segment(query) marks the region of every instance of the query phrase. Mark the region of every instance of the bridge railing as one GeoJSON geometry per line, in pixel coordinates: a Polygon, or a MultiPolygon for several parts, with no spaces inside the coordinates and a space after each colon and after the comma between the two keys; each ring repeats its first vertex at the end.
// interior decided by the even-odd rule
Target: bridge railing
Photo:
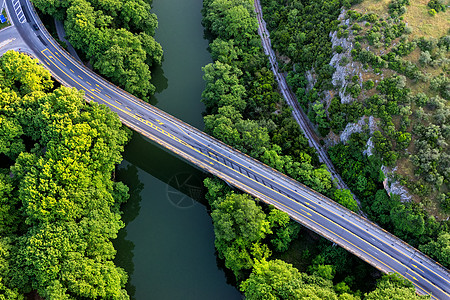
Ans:
{"type": "MultiPolygon", "coordinates": [[[[298,186],[314,198],[319,199],[328,205],[351,218],[356,219],[377,231],[396,244],[400,244],[413,255],[421,256],[422,260],[426,261],[430,264],[436,264],[441,271],[450,279],[450,274],[448,270],[440,264],[418,250],[366,218],[359,215],[327,197],[315,191],[303,184],[291,178],[269,166],[232,147],[213,137],[184,122],[138,98],[117,86],[106,80],[88,68],[81,62],[75,58],[56,41],[47,30],[39,18],[33,5],[27,0],[25,0],[31,8],[36,20],[45,33],[48,40],[53,41],[53,45],[61,52],[62,52],[72,59],[72,63],[76,64],[86,72],[97,80],[105,85],[111,86],[119,93],[134,101],[145,105],[174,122],[184,130],[191,133],[205,137],[213,144],[219,147],[227,149],[230,153],[237,152],[248,162],[253,164],[257,163],[261,167],[268,171],[273,175],[277,177],[281,177],[292,184],[298,186]]],[[[166,143],[154,137],[158,143],[197,165],[198,163],[187,157],[166,143]]],[[[128,122],[124,122],[130,127],[146,136],[148,134],[141,131],[138,127],[128,122]]],[[[205,165],[208,170],[212,173],[217,173],[211,169],[205,165]]],[[[350,251],[357,256],[362,257],[357,252],[350,251]]],[[[52,72],[51,72],[59,81],[61,79],[52,72]]],[[[232,182],[233,185],[240,185],[235,183],[232,182]]],[[[370,263],[377,265],[374,261],[370,263]]],[[[233,181],[230,177],[228,181],[233,181]]]]}

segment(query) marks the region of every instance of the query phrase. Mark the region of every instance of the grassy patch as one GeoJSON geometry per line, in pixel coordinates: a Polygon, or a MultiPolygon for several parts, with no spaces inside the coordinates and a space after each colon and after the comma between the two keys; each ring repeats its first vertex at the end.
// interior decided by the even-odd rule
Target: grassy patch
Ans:
{"type": "MultiPolygon", "coordinates": [[[[430,0],[413,0],[409,6],[407,6],[407,11],[404,15],[404,20],[413,30],[409,38],[414,38],[424,36],[438,38],[448,33],[450,20],[450,12],[449,8],[446,12],[441,12],[432,17],[428,12],[429,8],[427,5],[430,0]]],[[[354,7],[355,10],[361,13],[366,13],[373,12],[377,14],[381,17],[387,18],[389,16],[388,11],[388,5],[392,0],[366,0],[354,7]]]]}
{"type": "Polygon", "coordinates": [[[413,29],[411,36],[411,38],[420,37],[422,36],[438,38],[448,33],[450,21],[450,10],[436,14],[435,16],[431,16],[428,12],[429,8],[427,5],[430,0],[413,0],[408,8],[407,6],[407,11],[405,15],[405,20],[413,29]]]}
{"type": "Polygon", "coordinates": [[[383,17],[388,17],[388,4],[389,4],[391,0],[366,0],[359,4],[354,6],[353,9],[361,13],[367,13],[372,12],[377,14],[378,16],[383,17]]]}
{"type": "Polygon", "coordinates": [[[11,25],[9,21],[9,19],[5,9],[4,10],[3,8],[2,13],[6,19],[7,21],[5,23],[1,23],[0,26],[0,30],[7,27],[11,25]]]}

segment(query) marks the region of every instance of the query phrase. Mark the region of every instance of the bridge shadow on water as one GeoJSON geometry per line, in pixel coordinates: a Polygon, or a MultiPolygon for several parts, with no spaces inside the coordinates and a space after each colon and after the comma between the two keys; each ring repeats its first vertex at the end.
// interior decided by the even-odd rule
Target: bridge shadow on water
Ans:
{"type": "Polygon", "coordinates": [[[203,181],[207,174],[188,162],[176,156],[167,150],[158,145],[149,139],[133,131],[133,137],[127,146],[124,155],[124,159],[130,163],[155,177],[168,185],[167,191],[172,199],[173,204],[180,208],[189,206],[188,200],[177,199],[176,194],[184,195],[203,205],[207,205],[204,195],[206,191],[203,185],[203,181]]]}
{"type": "MultiPolygon", "coordinates": [[[[185,161],[170,153],[155,143],[133,131],[133,136],[131,140],[125,148],[124,157],[125,162],[116,169],[115,179],[122,182],[128,186],[130,197],[127,202],[122,205],[122,219],[126,226],[138,217],[141,207],[142,198],[141,193],[144,188],[144,183],[139,180],[138,173],[140,169],[167,184],[167,195],[171,204],[181,209],[188,208],[196,204],[208,205],[205,199],[205,194],[206,190],[203,186],[202,182],[207,174],[185,161]]],[[[127,233],[126,228],[120,230],[117,237],[114,241],[114,246],[117,251],[115,261],[116,265],[123,268],[130,277],[134,273],[135,267],[133,262],[135,246],[133,242],[127,239],[127,233]]],[[[222,261],[218,258],[216,253],[217,266],[225,272],[228,284],[234,285],[233,276],[224,266],[222,261]]],[[[126,288],[131,299],[135,299],[136,287],[131,284],[131,280],[128,280],[126,288]]]]}

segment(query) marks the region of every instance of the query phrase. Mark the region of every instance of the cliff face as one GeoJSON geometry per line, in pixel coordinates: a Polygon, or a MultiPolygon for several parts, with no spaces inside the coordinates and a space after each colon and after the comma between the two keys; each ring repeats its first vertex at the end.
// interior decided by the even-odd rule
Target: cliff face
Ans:
{"type": "MultiPolygon", "coordinates": [[[[334,51],[330,63],[335,69],[332,79],[334,90],[326,91],[323,98],[328,109],[331,99],[336,96],[339,96],[341,103],[351,103],[358,100],[348,93],[348,87],[353,83],[352,79],[355,75],[358,77],[357,81],[361,89],[361,94],[358,98],[363,99],[367,96],[363,88],[363,78],[368,76],[373,78],[373,69],[364,70],[361,63],[354,61],[351,55],[351,51],[354,46],[354,37],[351,29],[348,36],[339,36],[338,31],[331,32],[329,33],[334,51]]],[[[364,116],[355,123],[348,123],[343,131],[334,135],[329,135],[326,141],[326,145],[332,145],[338,142],[345,143],[353,133],[364,131],[365,124],[368,126],[370,136],[377,130],[377,120],[372,116],[364,116]]],[[[386,178],[384,182],[384,187],[389,195],[394,194],[399,195],[402,201],[411,201],[411,197],[406,188],[398,183],[393,177],[393,175],[397,168],[389,168],[382,165],[382,172],[386,178]]],[[[366,149],[362,152],[369,156],[373,155],[374,147],[372,137],[370,137],[366,144],[366,149]]],[[[344,26],[350,26],[350,20],[345,18],[346,10],[342,9],[339,19],[344,26]]],[[[310,83],[313,77],[309,71],[307,78],[310,83]]],[[[381,74],[380,79],[385,78],[381,74]]],[[[375,82],[379,82],[376,78],[375,82]]]]}
{"type": "MultiPolygon", "coordinates": [[[[341,103],[350,103],[356,100],[349,94],[345,92],[350,82],[350,80],[354,75],[358,75],[360,84],[362,87],[361,73],[359,63],[353,62],[350,52],[353,48],[352,36],[350,34],[348,38],[342,37],[338,37],[338,31],[330,32],[330,36],[333,48],[342,47],[342,53],[335,52],[329,64],[335,68],[335,71],[332,78],[332,82],[336,89],[341,100],[341,103]]],[[[342,25],[348,26],[350,22],[345,19],[346,10],[343,9],[339,17],[342,25]]]]}

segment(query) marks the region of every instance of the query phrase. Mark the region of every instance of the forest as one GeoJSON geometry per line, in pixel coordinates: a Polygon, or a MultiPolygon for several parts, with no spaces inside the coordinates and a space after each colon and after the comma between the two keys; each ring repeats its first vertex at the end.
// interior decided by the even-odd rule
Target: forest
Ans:
{"type": "MultiPolygon", "coordinates": [[[[291,110],[281,97],[259,38],[253,0],[204,0],[202,14],[213,62],[203,68],[206,86],[201,99],[207,109],[204,118],[206,132],[355,211],[359,209],[351,193],[357,196],[365,213],[377,223],[446,266],[450,267],[450,228],[446,218],[450,212],[450,194],[448,187],[450,165],[449,146],[449,32],[439,37],[412,37],[412,21],[406,26],[405,17],[411,4],[408,0],[390,0],[384,15],[362,9],[373,0],[262,0],[263,11],[279,61],[291,88],[316,129],[332,160],[351,190],[336,189],[330,175],[292,117],[291,110]],[[395,193],[386,191],[386,179],[402,183],[414,197],[408,202],[395,193]],[[349,125],[362,120],[364,124],[344,141],[338,139],[349,125]],[[336,70],[355,65],[362,71],[336,78],[336,70]],[[397,167],[401,172],[383,172],[397,167]]],[[[116,252],[111,241],[124,226],[119,206],[128,199],[128,187],[114,180],[114,166],[122,161],[121,153],[131,134],[105,106],[84,103],[82,92],[56,85],[47,71],[26,55],[8,51],[0,60],[0,182],[0,248],[0,299],[24,299],[38,296],[48,299],[129,299],[125,286],[128,275],[113,263],[116,252]]],[[[211,177],[204,180],[215,234],[217,255],[232,274],[235,286],[249,299],[427,299],[416,294],[413,285],[396,274],[384,275],[354,256],[289,219],[288,215],[230,187],[218,179],[211,177]]],[[[150,67],[161,63],[163,52],[153,37],[158,18],[150,12],[150,4],[143,0],[74,0],[64,1],[32,0],[40,11],[64,21],[68,39],[97,72],[142,99],[148,100],[155,90],[151,83],[150,67]]],[[[427,18],[447,13],[440,0],[431,0],[427,7],[427,18]]]]}
{"type": "MultiPolygon", "coordinates": [[[[203,2],[203,23],[211,38],[210,49],[214,62],[203,67],[206,87],[202,95],[202,101],[206,106],[205,131],[228,144],[328,196],[351,209],[357,210],[357,204],[348,190],[339,190],[334,187],[329,172],[319,162],[315,150],[309,147],[306,139],[293,119],[289,108],[277,92],[277,85],[269,68],[268,60],[263,53],[260,38],[257,33],[257,23],[252,1],[222,0],[208,0],[203,2]]],[[[400,299],[413,299],[418,298],[410,284],[393,275],[380,278],[377,283],[372,275],[377,271],[354,258],[343,249],[334,247],[325,240],[314,241],[313,246],[302,251],[300,260],[293,245],[305,243],[310,232],[289,220],[286,214],[234,190],[218,180],[213,178],[204,180],[208,190],[207,199],[210,205],[216,238],[215,243],[219,256],[233,273],[237,284],[248,299],[298,299],[302,298],[323,299],[389,299],[393,297],[400,299]]],[[[319,36],[328,36],[328,32],[338,23],[336,9],[353,3],[338,3],[334,1],[326,10],[318,5],[311,8],[324,13],[333,12],[335,21],[324,27],[319,36]]],[[[325,87],[330,86],[332,69],[324,66],[320,84],[325,87]]],[[[313,53],[320,50],[311,45],[309,55],[302,53],[297,56],[321,59],[326,62],[327,54],[313,53]]],[[[380,181],[379,160],[368,164],[368,173],[375,169],[380,181]]],[[[330,50],[324,37],[324,51],[330,50]]],[[[314,15],[310,9],[307,14],[312,19],[314,15]]]]}
{"type": "MultiPolygon", "coordinates": [[[[450,267],[448,256],[450,246],[448,217],[449,197],[448,189],[450,164],[449,147],[449,79],[450,55],[448,26],[440,31],[434,30],[439,36],[423,36],[420,25],[425,21],[440,26],[439,20],[425,12],[415,20],[407,10],[432,9],[441,1],[430,1],[426,8],[410,1],[392,0],[385,6],[370,0],[349,2],[329,1],[291,1],[287,4],[280,1],[262,0],[264,16],[270,31],[274,48],[278,51],[280,68],[285,70],[288,82],[311,121],[322,136],[322,143],[327,145],[330,157],[353,193],[360,199],[364,212],[375,222],[446,266],[450,267]],[[359,130],[351,132],[345,141],[342,137],[350,126],[359,121],[363,123],[359,130]],[[397,183],[404,187],[400,191],[391,187],[397,183]],[[308,72],[312,75],[312,82],[305,77],[308,72]],[[304,51],[316,51],[313,56],[304,51]]],[[[446,12],[438,8],[441,14],[446,12]]]]}
{"type": "Polygon", "coordinates": [[[82,0],[53,1],[45,0],[32,0],[33,4],[42,12],[63,21],[68,40],[83,58],[92,65],[93,69],[104,77],[138,97],[147,101],[155,91],[155,87],[150,83],[151,76],[150,67],[161,64],[163,53],[161,46],[153,37],[158,24],[156,15],[150,12],[150,4],[143,0],[116,0],[112,1],[82,0]]]}
{"type": "Polygon", "coordinates": [[[52,81],[50,73],[27,55],[9,51],[0,58],[0,234],[0,299],[23,299],[39,297],[46,299],[130,299],[124,287],[128,277],[124,270],[116,266],[113,261],[116,251],[111,242],[124,225],[121,219],[120,204],[128,199],[128,187],[111,179],[116,165],[122,161],[121,153],[130,136],[131,131],[125,130],[118,117],[103,105],[85,103],[82,92],[57,85],[52,81]]]}

